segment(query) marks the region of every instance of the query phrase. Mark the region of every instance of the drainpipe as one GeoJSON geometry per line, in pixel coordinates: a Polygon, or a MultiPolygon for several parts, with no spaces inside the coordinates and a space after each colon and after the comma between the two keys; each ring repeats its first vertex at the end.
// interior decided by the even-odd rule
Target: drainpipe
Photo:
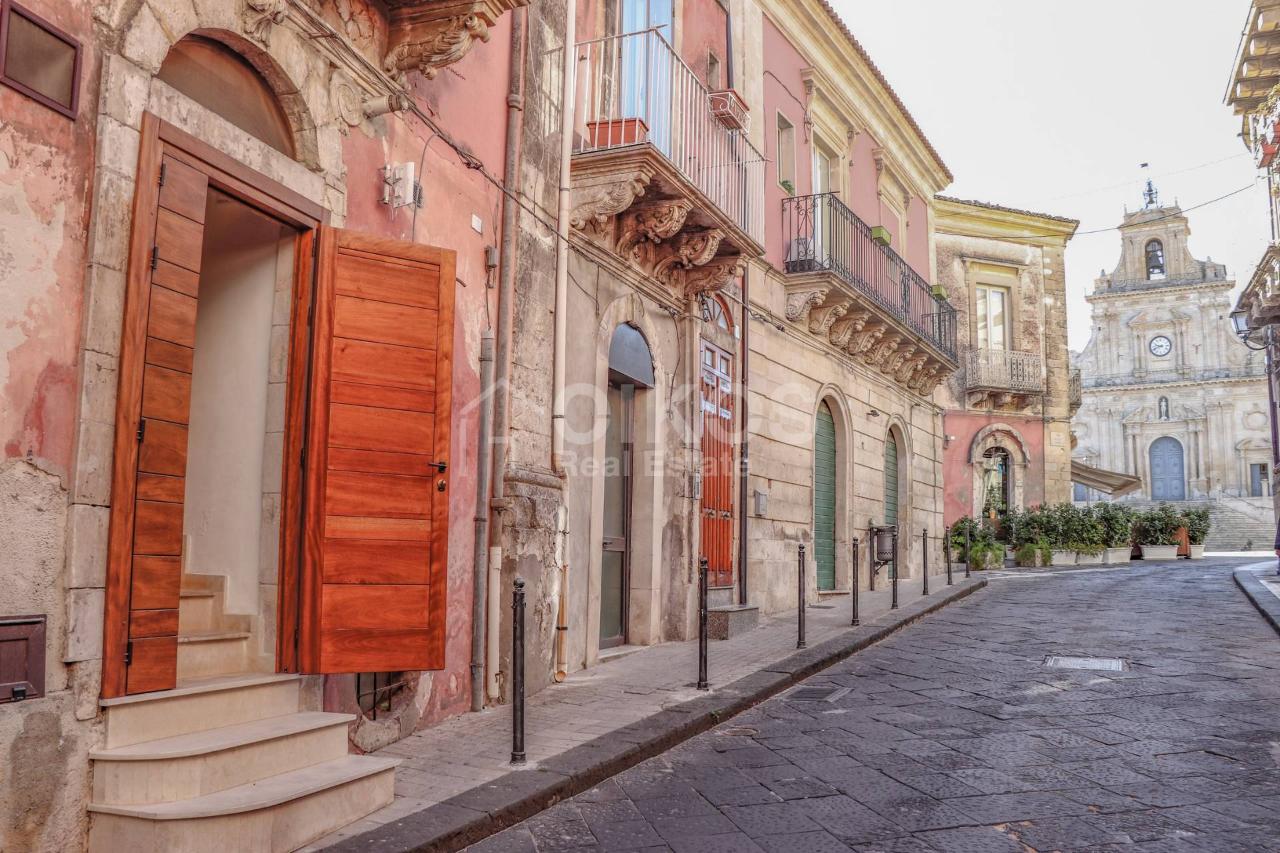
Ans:
{"type": "Polygon", "coordinates": [[[740,414],[739,507],[739,530],[738,553],[739,581],[738,600],[740,605],[748,604],[748,532],[749,424],[748,394],[749,376],[750,329],[749,287],[750,269],[743,273],[741,290],[742,304],[740,324],[741,335],[740,390],[739,410],[740,414]]]}
{"type": "Polygon", "coordinates": [[[492,442],[494,337],[491,329],[485,329],[482,334],[480,352],[480,397],[481,403],[478,432],[477,484],[474,543],[471,662],[471,711],[481,711],[484,703],[485,624],[486,618],[485,606],[487,585],[486,550],[488,539],[490,487],[490,455],[486,450],[492,442]]]}
{"type": "MultiPolygon", "coordinates": [[[[498,699],[498,626],[501,593],[502,533],[501,514],[505,507],[505,473],[510,424],[509,392],[511,368],[514,286],[518,236],[517,205],[510,196],[504,196],[500,256],[493,438],[489,451],[492,455],[490,476],[492,481],[490,510],[498,515],[498,523],[489,526],[489,575],[487,595],[488,622],[488,692],[491,699],[498,699]]],[[[523,104],[525,6],[512,10],[509,84],[503,179],[510,187],[519,184],[520,139],[523,104]]]]}
{"type": "Polygon", "coordinates": [[[569,239],[571,204],[571,169],[572,141],[575,117],[576,23],[576,0],[567,0],[564,55],[562,75],[562,109],[556,252],[555,295],[552,436],[552,468],[558,475],[564,476],[566,358],[569,239]]]}

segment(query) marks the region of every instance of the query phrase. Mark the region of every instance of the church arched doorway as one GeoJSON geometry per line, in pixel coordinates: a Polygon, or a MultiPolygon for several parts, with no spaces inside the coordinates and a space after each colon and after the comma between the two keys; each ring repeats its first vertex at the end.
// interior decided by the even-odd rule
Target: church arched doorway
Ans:
{"type": "Polygon", "coordinates": [[[1150,460],[1151,494],[1153,500],[1181,501],[1186,499],[1185,466],[1183,445],[1174,437],[1164,436],[1153,442],[1149,451],[1150,460]]]}

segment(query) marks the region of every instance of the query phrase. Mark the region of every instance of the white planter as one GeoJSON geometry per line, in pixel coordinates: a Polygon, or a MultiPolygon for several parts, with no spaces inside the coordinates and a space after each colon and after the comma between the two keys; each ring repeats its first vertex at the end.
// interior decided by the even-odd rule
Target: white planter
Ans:
{"type": "Polygon", "coordinates": [[[1131,561],[1131,547],[1108,548],[1103,552],[1105,564],[1125,564],[1131,561]]]}
{"type": "Polygon", "coordinates": [[[1077,552],[1076,557],[1076,565],[1101,565],[1103,561],[1103,552],[1099,552],[1094,554],[1088,554],[1081,552],[1077,552]]]}
{"type": "Polygon", "coordinates": [[[1190,544],[1190,559],[1196,560],[1204,558],[1205,548],[1203,544],[1198,545],[1194,544],[1190,544]]]}
{"type": "Polygon", "coordinates": [[[1061,566],[1076,565],[1077,555],[1075,551],[1061,550],[1052,550],[1051,566],[1061,566]]]}
{"type": "Polygon", "coordinates": [[[1173,560],[1177,558],[1178,545],[1141,545],[1142,555],[1144,560],[1173,560]]]}

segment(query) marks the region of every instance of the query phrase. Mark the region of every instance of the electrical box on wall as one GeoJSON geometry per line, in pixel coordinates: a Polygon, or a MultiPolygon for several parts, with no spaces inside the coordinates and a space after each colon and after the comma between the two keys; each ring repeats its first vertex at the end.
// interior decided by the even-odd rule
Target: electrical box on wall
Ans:
{"type": "Polygon", "coordinates": [[[415,165],[411,162],[391,164],[382,169],[383,181],[383,203],[395,209],[411,205],[420,208],[422,204],[422,194],[421,185],[415,180],[415,165]]]}

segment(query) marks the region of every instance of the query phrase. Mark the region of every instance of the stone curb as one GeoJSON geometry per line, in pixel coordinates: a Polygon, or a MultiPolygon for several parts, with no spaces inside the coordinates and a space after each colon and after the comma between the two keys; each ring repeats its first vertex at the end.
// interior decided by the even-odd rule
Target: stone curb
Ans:
{"type": "Polygon", "coordinates": [[[1279,634],[1280,632],[1280,598],[1266,588],[1255,572],[1245,569],[1238,569],[1233,572],[1233,577],[1237,585],[1262,615],[1279,634]]]}
{"type": "Polygon", "coordinates": [[[435,853],[439,851],[456,851],[516,824],[694,736],[705,731],[934,612],[987,586],[986,579],[959,580],[949,593],[929,602],[918,601],[885,615],[892,619],[887,624],[856,627],[839,636],[791,655],[711,693],[650,716],[539,763],[535,769],[518,770],[429,807],[324,848],[335,853],[374,851],[381,853],[435,853]]]}

